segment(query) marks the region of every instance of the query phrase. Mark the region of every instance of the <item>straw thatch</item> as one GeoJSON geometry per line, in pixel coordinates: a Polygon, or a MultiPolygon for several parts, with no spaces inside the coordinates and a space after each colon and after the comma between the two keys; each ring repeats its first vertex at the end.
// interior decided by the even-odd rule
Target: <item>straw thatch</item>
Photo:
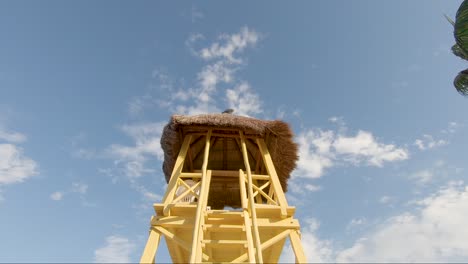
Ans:
{"type": "MultiPolygon", "coordinates": [[[[209,156],[208,169],[219,170],[234,170],[245,169],[244,163],[238,142],[233,136],[238,135],[238,130],[243,131],[248,138],[249,162],[253,171],[257,163],[263,164],[259,151],[252,138],[263,137],[270,153],[283,190],[287,192],[287,182],[298,158],[297,153],[297,144],[292,140],[293,134],[287,123],[278,120],[272,121],[262,120],[229,114],[205,114],[192,116],[176,115],[172,116],[170,121],[165,127],[161,139],[161,144],[164,154],[163,170],[167,181],[169,180],[185,134],[207,131],[210,127],[216,135],[213,139],[209,156]],[[229,133],[231,137],[218,136],[229,133]]],[[[236,198],[226,198],[229,194],[223,192],[233,188],[226,181],[220,182],[212,180],[210,192],[210,200],[217,201],[225,205],[237,207],[241,201],[236,198]],[[211,191],[214,187],[219,191],[219,195],[211,191]]],[[[195,155],[203,152],[205,142],[204,137],[197,140],[193,138],[191,146],[191,168],[188,167],[188,161],[184,165],[184,171],[200,169],[203,161],[203,155],[195,155]]],[[[233,196],[237,195],[236,190],[232,190],[233,196]]],[[[261,170],[265,173],[265,168],[260,165],[261,170]]]]}

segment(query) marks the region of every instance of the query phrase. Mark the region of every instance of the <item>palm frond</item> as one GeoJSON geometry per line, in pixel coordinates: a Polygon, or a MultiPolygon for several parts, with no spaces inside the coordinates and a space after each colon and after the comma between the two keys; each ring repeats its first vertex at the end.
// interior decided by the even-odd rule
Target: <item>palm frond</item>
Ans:
{"type": "Polygon", "coordinates": [[[448,16],[445,14],[444,15],[448,22],[452,24],[452,26],[455,26],[455,22],[448,16]]]}
{"type": "Polygon", "coordinates": [[[451,49],[452,53],[457,56],[465,60],[468,60],[468,54],[465,53],[464,50],[462,50],[458,44],[454,44],[451,49]]]}
{"type": "Polygon", "coordinates": [[[468,69],[462,71],[458,74],[454,80],[454,85],[456,89],[460,94],[464,96],[468,96],[468,69]]]}
{"type": "Polygon", "coordinates": [[[457,11],[456,16],[454,27],[454,34],[456,41],[456,42],[461,49],[467,54],[468,54],[468,0],[464,0],[457,11]]]}

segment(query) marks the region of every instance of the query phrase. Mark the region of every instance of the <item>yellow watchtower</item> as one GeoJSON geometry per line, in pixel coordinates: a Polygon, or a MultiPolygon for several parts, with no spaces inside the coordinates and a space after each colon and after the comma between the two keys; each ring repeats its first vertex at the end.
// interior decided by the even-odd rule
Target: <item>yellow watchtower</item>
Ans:
{"type": "Polygon", "coordinates": [[[150,234],[140,262],[153,264],[161,235],[165,237],[173,263],[227,262],[273,263],[278,261],[285,241],[288,236],[298,263],[306,262],[300,239],[300,226],[298,220],[294,218],[295,207],[288,206],[284,193],[290,173],[295,167],[297,159],[297,146],[292,139],[292,133],[288,125],[281,121],[268,121],[228,114],[208,114],[193,116],[174,115],[164,129],[161,141],[165,156],[163,168],[168,184],[162,203],[153,204],[156,215],[151,218],[150,234]]]}

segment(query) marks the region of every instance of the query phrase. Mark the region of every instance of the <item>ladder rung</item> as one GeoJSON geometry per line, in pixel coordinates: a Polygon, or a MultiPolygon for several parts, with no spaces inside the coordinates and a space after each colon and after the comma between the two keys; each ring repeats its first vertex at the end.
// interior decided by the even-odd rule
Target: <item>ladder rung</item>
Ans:
{"type": "Polygon", "coordinates": [[[205,230],[214,231],[224,231],[228,232],[231,231],[235,231],[244,230],[244,226],[242,225],[223,224],[205,224],[204,227],[205,230]]]}
{"type": "Polygon", "coordinates": [[[216,245],[247,245],[247,241],[245,240],[216,240],[204,239],[206,240],[202,240],[202,244],[207,245],[205,244],[216,245]]]}

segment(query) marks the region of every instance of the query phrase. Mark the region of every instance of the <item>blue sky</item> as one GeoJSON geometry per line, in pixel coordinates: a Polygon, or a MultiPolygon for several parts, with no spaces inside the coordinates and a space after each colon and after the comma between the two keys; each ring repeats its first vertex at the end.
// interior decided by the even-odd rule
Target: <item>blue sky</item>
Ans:
{"type": "MultiPolygon", "coordinates": [[[[367,1],[226,2],[98,1],[0,1],[0,245],[0,262],[138,262],[147,237],[152,202],[159,202],[166,186],[161,168],[162,151],[159,145],[160,130],[173,113],[191,114],[221,111],[228,107],[236,108],[235,113],[265,119],[283,119],[291,124],[300,147],[300,160],[289,184],[288,201],[297,207],[297,215],[302,225],[303,243],[310,262],[380,261],[393,262],[467,261],[468,183],[466,161],[468,100],[457,93],[451,82],[457,73],[467,67],[466,63],[449,52],[454,40],[451,26],[442,15],[453,17],[461,1],[367,1]]],[[[156,260],[165,263],[170,260],[163,243],[156,260]]],[[[286,246],[282,261],[291,261],[291,250],[286,246]]]]}

